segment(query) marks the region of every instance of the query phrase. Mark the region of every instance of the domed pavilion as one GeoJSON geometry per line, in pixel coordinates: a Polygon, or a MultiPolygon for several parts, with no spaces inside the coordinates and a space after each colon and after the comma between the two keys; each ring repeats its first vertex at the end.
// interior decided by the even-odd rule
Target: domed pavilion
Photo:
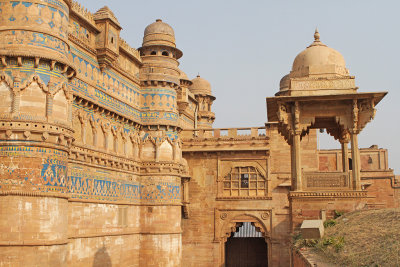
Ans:
{"type": "Polygon", "coordinates": [[[320,33],[316,29],[313,43],[295,57],[290,73],[284,76],[280,82],[280,89],[276,96],[267,98],[267,109],[269,122],[277,122],[279,131],[291,147],[292,192],[316,191],[318,187],[324,187],[330,190],[353,191],[361,191],[360,170],[360,161],[357,136],[365,126],[375,116],[375,107],[387,93],[386,92],[358,93],[355,83],[355,77],[350,75],[343,56],[337,51],[320,42],[320,33]],[[331,135],[342,144],[342,162],[344,172],[326,179],[319,174],[307,173],[302,171],[300,140],[309,133],[310,129],[326,129],[327,133],[331,135]],[[351,142],[352,163],[350,167],[347,156],[348,142],[351,142]]]}

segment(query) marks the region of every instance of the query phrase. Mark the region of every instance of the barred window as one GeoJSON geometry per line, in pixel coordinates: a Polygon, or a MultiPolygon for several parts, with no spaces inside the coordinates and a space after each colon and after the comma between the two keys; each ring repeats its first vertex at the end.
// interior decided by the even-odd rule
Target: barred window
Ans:
{"type": "Polygon", "coordinates": [[[248,166],[250,167],[237,167],[233,168],[231,172],[224,177],[223,184],[223,195],[226,197],[266,197],[266,188],[267,186],[265,177],[254,167],[248,166]]]}

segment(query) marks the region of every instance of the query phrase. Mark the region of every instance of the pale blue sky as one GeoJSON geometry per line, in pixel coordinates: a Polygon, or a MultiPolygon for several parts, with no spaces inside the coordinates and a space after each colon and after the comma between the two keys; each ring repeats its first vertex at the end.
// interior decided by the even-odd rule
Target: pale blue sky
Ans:
{"type": "MultiPolygon", "coordinates": [[[[400,43],[400,1],[339,0],[335,1],[312,0],[274,1],[238,1],[234,0],[226,1],[209,0],[193,1],[156,0],[140,1],[116,0],[81,0],[80,3],[93,12],[106,5],[114,12],[123,28],[121,35],[132,47],[140,47],[145,27],[159,17],[174,28],[178,47],[182,50],[181,68],[193,79],[198,73],[211,83],[213,92],[217,99],[213,107],[216,117],[215,127],[235,127],[262,126],[266,121],[265,97],[272,96],[278,90],[280,78],[289,72],[295,56],[312,42],[315,27],[318,26],[322,42],[342,53],[352,76],[356,76],[356,84],[360,87],[359,92],[380,91],[390,92],[377,107],[377,114],[374,121],[367,126],[361,134],[359,139],[360,147],[368,147],[374,144],[389,149],[389,165],[400,174],[400,43]]],[[[321,147],[340,147],[327,137],[321,139],[321,147]]]]}

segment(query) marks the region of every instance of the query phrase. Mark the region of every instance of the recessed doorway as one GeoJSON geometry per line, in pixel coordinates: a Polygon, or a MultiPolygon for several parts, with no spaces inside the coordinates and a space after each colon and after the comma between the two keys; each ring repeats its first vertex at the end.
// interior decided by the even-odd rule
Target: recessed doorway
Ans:
{"type": "Polygon", "coordinates": [[[236,232],[232,233],[225,244],[225,257],[226,261],[225,266],[228,267],[268,267],[268,247],[264,237],[262,237],[262,233],[257,231],[255,227],[249,222],[244,222],[238,227],[236,232]]]}

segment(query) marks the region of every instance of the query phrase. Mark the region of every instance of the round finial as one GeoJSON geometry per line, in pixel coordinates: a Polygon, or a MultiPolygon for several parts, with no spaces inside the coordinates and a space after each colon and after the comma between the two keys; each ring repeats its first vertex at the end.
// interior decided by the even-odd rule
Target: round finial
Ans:
{"type": "Polygon", "coordinates": [[[162,19],[156,19],[156,22],[162,22],[162,19]]]}
{"type": "Polygon", "coordinates": [[[315,42],[316,41],[320,41],[320,35],[317,28],[316,29],[314,35],[315,42]]]}

